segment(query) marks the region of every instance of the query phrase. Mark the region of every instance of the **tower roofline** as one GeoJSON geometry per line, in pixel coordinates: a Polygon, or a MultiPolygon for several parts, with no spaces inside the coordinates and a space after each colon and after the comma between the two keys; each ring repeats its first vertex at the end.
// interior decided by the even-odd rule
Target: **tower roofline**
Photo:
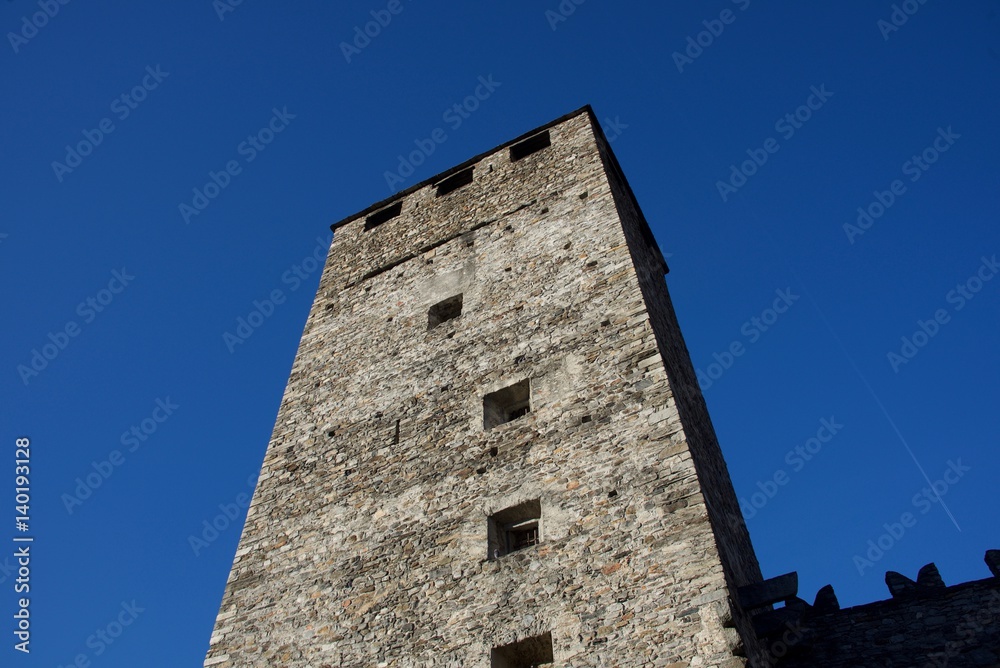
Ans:
{"type": "Polygon", "coordinates": [[[669,273],[669,268],[643,214],[636,197],[622,170],[591,105],[586,105],[476,155],[446,170],[431,176],[334,223],[329,228],[334,231],[340,226],[384,208],[390,204],[422,188],[442,181],[453,174],[457,173],[489,156],[535,135],[583,114],[587,114],[596,135],[602,143],[616,175],[621,182],[627,196],[632,201],[640,220],[640,225],[649,232],[649,240],[662,261],[664,273],[669,273]]]}
{"type": "Polygon", "coordinates": [[[342,225],[385,207],[389,204],[422,188],[436,183],[453,174],[458,172],[492,154],[504,149],[540,132],[544,131],[580,115],[586,113],[590,118],[593,126],[603,134],[591,105],[587,104],[580,108],[522,134],[493,148],[483,152],[461,163],[391,195],[365,208],[334,223],[329,227],[333,231],[342,225]]]}

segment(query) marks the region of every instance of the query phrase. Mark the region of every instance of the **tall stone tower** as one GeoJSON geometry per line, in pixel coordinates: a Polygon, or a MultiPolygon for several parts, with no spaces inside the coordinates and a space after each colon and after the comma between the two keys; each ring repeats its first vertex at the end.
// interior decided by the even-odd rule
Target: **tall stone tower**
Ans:
{"type": "Polygon", "coordinates": [[[494,149],[339,222],[315,302],[307,321],[231,572],[205,666],[359,667],[696,666],[770,666],[738,601],[737,588],[760,582],[760,570],[664,284],[665,261],[589,106],[494,149]]]}

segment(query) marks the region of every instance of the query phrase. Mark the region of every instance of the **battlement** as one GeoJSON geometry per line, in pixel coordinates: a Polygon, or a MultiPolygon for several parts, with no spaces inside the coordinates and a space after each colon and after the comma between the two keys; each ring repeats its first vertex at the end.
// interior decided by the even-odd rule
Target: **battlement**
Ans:
{"type": "Polygon", "coordinates": [[[827,668],[875,667],[938,668],[994,667],[1000,664],[1000,550],[989,550],[984,557],[993,577],[947,587],[933,562],[921,568],[915,581],[897,572],[887,571],[885,579],[892,598],[841,610],[833,586],[828,585],[819,590],[812,606],[796,596],[797,576],[792,573],[740,589],[740,596],[743,606],[760,610],[753,618],[755,631],[768,646],[778,668],[802,668],[820,666],[827,668]],[[784,601],[784,607],[771,610],[764,607],[784,601]]]}
{"type": "MultiPolygon", "coordinates": [[[[336,235],[331,260],[343,262],[331,267],[343,273],[348,288],[393,269],[460,237],[468,238],[503,219],[523,213],[545,216],[550,213],[552,202],[567,190],[579,188],[579,198],[585,199],[589,192],[584,181],[587,173],[564,166],[577,160],[581,141],[598,142],[602,145],[601,158],[608,162],[606,178],[613,179],[635,215],[643,243],[652,249],[659,266],[659,278],[667,271],[666,262],[592,110],[588,105],[510,140],[411,186],[338,221],[330,226],[336,235]]],[[[575,211],[558,211],[563,217],[570,217],[575,211]]]]}

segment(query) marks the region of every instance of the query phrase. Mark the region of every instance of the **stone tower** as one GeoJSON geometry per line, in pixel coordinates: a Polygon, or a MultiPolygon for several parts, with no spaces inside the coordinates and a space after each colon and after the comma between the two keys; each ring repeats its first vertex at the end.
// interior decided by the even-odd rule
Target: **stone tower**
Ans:
{"type": "Polygon", "coordinates": [[[664,282],[665,260],[589,106],[513,140],[340,222],[293,367],[231,572],[204,666],[363,667],[694,666],[726,668],[769,665],[736,590],[761,581],[759,567],[664,282]]]}

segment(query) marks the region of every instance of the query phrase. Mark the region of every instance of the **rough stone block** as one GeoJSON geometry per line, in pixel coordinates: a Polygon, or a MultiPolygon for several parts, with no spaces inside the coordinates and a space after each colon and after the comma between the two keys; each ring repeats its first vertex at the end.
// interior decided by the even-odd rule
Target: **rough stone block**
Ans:
{"type": "Polygon", "coordinates": [[[988,550],[985,555],[985,560],[993,576],[1000,578],[1000,550],[988,550]]]}
{"type": "Polygon", "coordinates": [[[917,584],[918,589],[924,590],[929,589],[938,589],[945,588],[945,584],[935,564],[931,563],[922,567],[918,573],[917,584]]]}
{"type": "Polygon", "coordinates": [[[885,581],[893,598],[898,598],[915,594],[917,590],[917,586],[915,582],[899,573],[892,571],[888,571],[885,577],[885,581]]]}
{"type": "Polygon", "coordinates": [[[796,595],[798,590],[798,576],[796,572],[786,574],[768,579],[761,582],[741,587],[738,590],[740,605],[747,609],[761,607],[790,599],[796,595]]]}
{"type": "Polygon", "coordinates": [[[822,614],[840,610],[840,605],[832,585],[826,585],[818,591],[813,606],[817,613],[822,614]]]}

